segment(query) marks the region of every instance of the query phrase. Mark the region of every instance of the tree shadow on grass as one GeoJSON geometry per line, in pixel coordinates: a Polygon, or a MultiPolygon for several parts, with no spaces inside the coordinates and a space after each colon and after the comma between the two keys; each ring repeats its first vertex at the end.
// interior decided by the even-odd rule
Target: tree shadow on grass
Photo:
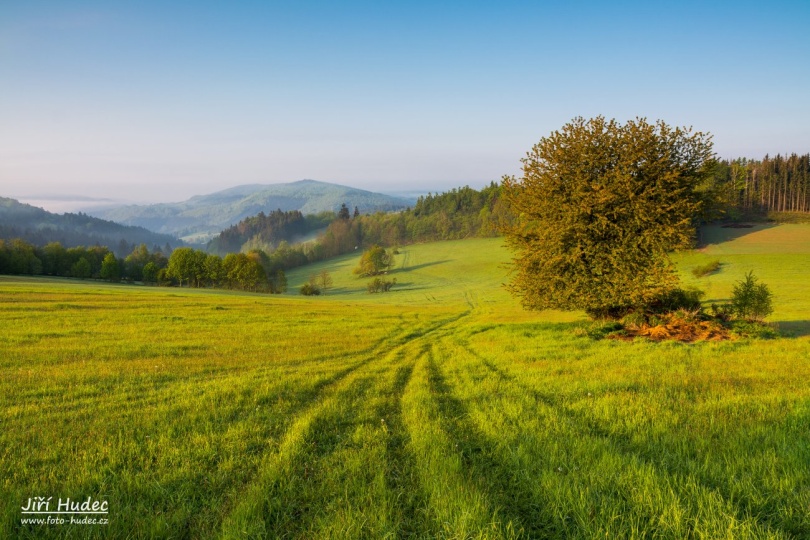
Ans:
{"type": "Polygon", "coordinates": [[[777,222],[769,222],[749,221],[735,224],[727,223],[705,225],[697,229],[696,249],[702,249],[711,245],[715,245],[736,240],[744,236],[778,226],[777,222]]]}
{"type": "MultiPolygon", "coordinates": [[[[781,337],[792,338],[796,338],[810,336],[810,320],[791,320],[789,321],[776,321],[770,322],[778,331],[781,337]]],[[[705,306],[711,306],[712,304],[723,305],[728,305],[728,299],[710,299],[704,302],[705,306]]],[[[710,309],[705,312],[711,313],[710,309]]],[[[766,324],[770,323],[766,320],[766,324]]]]}
{"type": "MultiPolygon", "coordinates": [[[[646,440],[638,438],[633,434],[613,430],[607,421],[590,415],[583,409],[575,409],[560,398],[559,394],[531,386],[517,378],[511,372],[483,357],[470,347],[462,345],[470,355],[480,360],[482,364],[496,376],[513,384],[569,422],[569,426],[583,439],[589,439],[604,445],[610,453],[626,461],[628,467],[634,467],[638,462],[653,467],[659,482],[677,476],[683,476],[688,460],[702,460],[693,452],[675,452],[676,460],[668,450],[673,441],[661,440],[652,437],[646,440]]],[[[733,496],[733,482],[726,483],[702,474],[698,472],[693,478],[697,484],[719,495],[721,499],[728,502],[736,519],[742,520],[756,503],[746,496],[733,496]]],[[[789,536],[793,534],[801,535],[800,525],[796,526],[787,521],[779,521],[777,517],[766,516],[756,519],[765,529],[789,536]]]]}
{"type": "Polygon", "coordinates": [[[399,290],[403,291],[408,290],[408,291],[425,289],[428,287],[420,286],[414,286],[414,282],[398,282],[392,287],[391,291],[399,290]]]}
{"type": "Polygon", "coordinates": [[[564,536],[565,531],[556,521],[545,505],[538,503],[533,495],[516,481],[521,472],[512,469],[498,457],[498,447],[472,423],[467,405],[455,396],[436,362],[431,355],[428,362],[428,381],[439,408],[442,427],[450,439],[455,442],[455,449],[466,471],[475,471],[474,484],[493,505],[501,519],[523,535],[533,538],[555,538],[564,536]]]}
{"type": "Polygon", "coordinates": [[[344,294],[352,292],[355,292],[359,289],[355,289],[346,287],[332,287],[328,289],[322,294],[327,295],[344,294]]]}
{"type": "Polygon", "coordinates": [[[388,274],[394,274],[402,272],[406,272],[414,270],[418,270],[424,268],[436,265],[444,264],[453,261],[449,259],[444,260],[433,261],[421,264],[410,266],[403,268],[399,268],[389,271],[388,274]]]}
{"type": "Polygon", "coordinates": [[[810,336],[810,320],[795,320],[791,321],[778,321],[774,323],[778,329],[782,337],[794,338],[810,336]]]}

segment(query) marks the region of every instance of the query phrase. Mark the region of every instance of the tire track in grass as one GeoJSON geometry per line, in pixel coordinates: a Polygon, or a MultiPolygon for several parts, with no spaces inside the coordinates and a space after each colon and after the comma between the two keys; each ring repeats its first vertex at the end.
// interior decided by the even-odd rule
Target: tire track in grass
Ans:
{"type": "MultiPolygon", "coordinates": [[[[676,496],[683,495],[684,499],[693,500],[696,493],[705,495],[714,501],[714,506],[726,508],[731,518],[735,520],[745,529],[750,524],[755,529],[761,529],[764,534],[772,534],[801,537],[808,535],[808,530],[799,528],[788,530],[774,521],[751,501],[750,497],[734,495],[726,486],[705,479],[699,472],[680,467],[671,460],[656,461],[640,444],[627,435],[614,432],[602,426],[599,422],[556,402],[551,395],[532,388],[522,383],[513,375],[486,360],[482,360],[488,369],[499,372],[501,377],[509,379],[549,407],[557,411],[569,421],[573,428],[579,431],[581,435],[599,440],[608,445],[613,453],[627,457],[631,461],[640,463],[653,469],[656,475],[671,481],[673,489],[677,490],[676,496]],[[741,499],[752,507],[747,509],[741,505],[741,499]],[[688,491],[683,494],[682,489],[688,491]]],[[[666,455],[668,448],[658,448],[658,455],[666,455]]],[[[699,456],[693,456],[688,459],[706,461],[699,456]]]]}
{"type": "Polygon", "coordinates": [[[418,487],[418,482],[415,477],[416,463],[407,448],[409,437],[403,418],[402,399],[406,388],[413,374],[417,354],[412,354],[408,361],[397,368],[390,393],[383,402],[376,407],[376,414],[380,417],[386,434],[385,445],[386,464],[385,477],[387,491],[393,495],[394,501],[393,513],[398,524],[397,537],[426,537],[428,533],[424,526],[424,520],[419,518],[419,509],[427,506],[418,487]]]}
{"type": "Polygon", "coordinates": [[[341,410],[336,410],[331,420],[324,420],[325,425],[337,423],[343,424],[336,442],[313,457],[313,468],[318,482],[313,491],[319,502],[318,508],[307,517],[307,525],[299,531],[302,538],[336,539],[353,538],[387,538],[400,537],[411,527],[407,507],[403,508],[403,501],[408,495],[401,480],[401,453],[397,452],[402,436],[396,405],[413,368],[413,359],[409,352],[410,346],[406,344],[391,352],[384,363],[374,367],[369,376],[375,383],[364,392],[355,395],[352,402],[346,402],[341,410]]]}
{"type": "MultiPolygon", "coordinates": [[[[625,530],[642,530],[649,534],[668,536],[698,536],[748,538],[791,538],[788,532],[759,521],[757,517],[749,515],[732,500],[727,499],[716,487],[703,484],[696,477],[685,478],[668,470],[662,471],[660,465],[642,453],[630,450],[616,441],[614,435],[598,426],[591,426],[577,414],[556,403],[553,397],[523,383],[512,374],[495,365],[463,343],[456,342],[476,363],[509,387],[517,412],[512,419],[500,418],[512,424],[528,421],[524,415],[545,416],[550,423],[556,418],[561,441],[568,445],[554,445],[571,463],[558,466],[561,476],[588,477],[586,473],[578,473],[578,466],[571,464],[580,461],[585,465],[596,456],[616,470],[612,476],[618,484],[606,484],[603,477],[595,483],[603,493],[598,498],[609,504],[617,503],[626,509],[620,520],[634,518],[626,514],[638,514],[635,525],[626,523],[613,533],[625,530]],[[635,489],[648,489],[647,500],[634,502],[626,493],[635,489]],[[582,452],[582,445],[590,445],[590,456],[582,452]],[[647,507],[639,512],[638,502],[647,507]]],[[[501,453],[508,457],[520,457],[514,463],[520,468],[542,474],[545,468],[535,466],[540,461],[521,451],[521,442],[502,439],[508,432],[500,428],[501,441],[496,441],[490,436],[491,444],[502,447],[501,453]]],[[[480,422],[492,421],[493,412],[499,409],[497,402],[503,398],[484,398],[479,406],[480,422]]],[[[583,516],[580,508],[579,517],[574,516],[583,527],[591,527],[592,515],[583,516]]],[[[476,371],[475,364],[468,364],[465,369],[471,375],[476,371]]],[[[518,426],[518,433],[527,432],[526,424],[518,426]]],[[[479,373],[478,379],[486,375],[479,373]]]]}
{"type": "MultiPolygon", "coordinates": [[[[47,421],[51,417],[63,420],[65,415],[74,411],[91,414],[100,409],[119,406],[123,399],[127,410],[164,408],[177,400],[177,384],[185,384],[188,376],[176,371],[166,373],[141,373],[135,376],[112,375],[105,378],[104,391],[97,391],[101,381],[94,384],[94,395],[85,398],[65,400],[55,400],[50,396],[41,396],[42,389],[31,389],[14,398],[17,402],[34,401],[43,402],[37,411],[37,422],[47,421]],[[122,394],[121,387],[125,388],[122,394]]],[[[205,386],[216,388],[227,386],[229,391],[238,386],[248,388],[267,376],[280,377],[279,371],[290,366],[290,361],[272,363],[267,365],[255,364],[234,366],[230,365],[218,365],[215,369],[194,373],[196,387],[205,386]]],[[[391,332],[381,338],[371,346],[352,352],[361,356],[376,354],[392,339],[407,335],[413,330],[404,324],[400,324],[391,332]]],[[[345,359],[331,354],[303,359],[308,365],[330,363],[345,363],[345,359]]],[[[165,365],[166,358],[154,358],[156,364],[165,365]]],[[[324,371],[340,368],[337,364],[324,371]]]]}
{"type": "MultiPolygon", "coordinates": [[[[172,381],[158,387],[148,384],[143,387],[144,381],[127,381],[127,386],[134,392],[143,388],[143,392],[135,405],[160,405],[161,410],[168,408],[169,417],[182,417],[183,410],[196,411],[195,403],[213,411],[212,421],[205,424],[203,436],[218,442],[224,440],[216,434],[228,432],[239,424],[247,427],[253,441],[258,434],[259,440],[251,443],[252,451],[268,447],[268,443],[274,442],[291,426],[291,421],[277,421],[282,418],[294,418],[318,399],[320,394],[378,356],[392,341],[404,341],[415,330],[403,324],[388,333],[387,340],[378,340],[374,347],[365,349],[366,355],[353,364],[334,356],[329,358],[329,365],[325,366],[322,357],[318,358],[320,380],[306,381],[299,385],[295,380],[288,379],[273,366],[257,369],[252,366],[240,370],[244,375],[239,378],[233,370],[227,370],[229,377],[223,377],[220,371],[216,381],[208,381],[200,396],[192,395],[185,402],[176,395],[177,383],[172,381]],[[249,424],[271,417],[272,421],[256,432],[249,424]],[[272,414],[271,408],[278,408],[277,403],[282,396],[284,415],[272,414]],[[281,380],[281,384],[267,387],[265,381],[273,377],[281,380]],[[254,400],[260,400],[263,414],[255,413],[254,400]],[[223,399],[228,401],[222,409],[218,405],[223,399]],[[227,386],[221,392],[217,389],[222,385],[227,386]]],[[[133,472],[132,459],[124,458],[127,452],[136,452],[137,440],[154,441],[160,445],[176,446],[170,442],[174,437],[183,436],[182,429],[157,440],[154,434],[163,432],[162,426],[167,424],[164,416],[152,415],[148,418],[134,418],[136,425],[126,428],[124,436],[127,441],[133,438],[136,442],[123,448],[126,452],[117,456],[115,462],[105,467],[114,479],[123,473],[144,481],[132,483],[119,496],[134,503],[132,515],[150,515],[147,510],[154,495],[148,486],[164,481],[166,471],[162,469],[133,472]],[[144,480],[144,473],[155,480],[144,480]]],[[[258,462],[252,467],[249,462],[240,466],[239,475],[231,481],[215,503],[220,515],[226,514],[241,492],[245,476],[258,469],[258,462]]],[[[195,485],[207,479],[205,463],[201,468],[193,467],[184,476],[188,485],[195,485]]],[[[174,513],[171,502],[154,500],[151,509],[159,509],[169,520],[174,513]]],[[[191,517],[190,526],[202,536],[206,530],[212,530],[210,523],[204,524],[191,517]]],[[[428,320],[424,324],[431,328],[444,322],[428,320]]],[[[195,428],[191,425],[191,432],[185,434],[184,439],[195,436],[195,428]]],[[[131,454],[135,462],[139,462],[141,454],[131,454]]],[[[182,481],[172,471],[172,482],[182,481]]],[[[210,505],[214,501],[208,500],[199,504],[210,505]]],[[[156,456],[162,451],[158,445],[156,456]]],[[[197,514],[205,514],[203,507],[197,514]]],[[[134,405],[129,402],[126,411],[134,405]]],[[[113,393],[104,393],[111,398],[113,393]]]]}
{"type": "Polygon", "coordinates": [[[414,470],[415,463],[407,448],[408,435],[402,420],[401,398],[411,377],[422,342],[432,339],[467,314],[462,313],[409,333],[394,344],[386,358],[365,367],[364,371],[376,384],[337,403],[331,414],[321,417],[314,433],[319,434],[340,423],[341,429],[332,429],[334,440],[322,441],[323,437],[317,435],[312,438],[319,441],[318,450],[305,458],[317,483],[304,482],[314,509],[303,516],[292,535],[304,538],[383,538],[407,536],[432,537],[432,532],[419,509],[426,507],[414,470]]]}
{"type": "Polygon", "coordinates": [[[302,514],[308,512],[308,508],[296,508],[295,501],[303,498],[299,491],[302,480],[309,474],[308,463],[319,420],[328,413],[342,397],[353,390],[361,389],[371,383],[368,377],[362,380],[356,372],[343,378],[324,391],[315,404],[311,404],[295,417],[276,451],[268,455],[260,466],[255,477],[239,495],[240,499],[222,523],[223,538],[281,537],[292,537],[294,531],[301,527],[302,514]]]}
{"type": "MultiPolygon", "coordinates": [[[[445,429],[455,443],[465,467],[480,490],[485,493],[495,506],[495,513],[502,516],[506,530],[518,537],[539,538],[551,538],[563,536],[566,529],[555,522],[553,513],[546,511],[545,507],[539,506],[525,493],[515,493],[515,480],[511,471],[506,470],[503,465],[497,458],[497,451],[471,421],[468,408],[464,401],[455,396],[437,361],[431,358],[428,365],[430,383],[437,396],[437,401],[445,429]]],[[[455,350],[446,343],[441,347],[439,356],[443,365],[453,363],[453,358],[448,358],[448,351],[455,350]]]]}
{"type": "MultiPolygon", "coordinates": [[[[304,532],[306,527],[326,529],[324,522],[316,523],[318,509],[304,506],[298,515],[290,516],[288,510],[298,502],[307,503],[308,494],[289,489],[293,485],[307,485],[313,462],[324,459],[336,449],[339,439],[324,439],[323,429],[335,422],[351,425],[346,415],[354,408],[360,408],[360,398],[368,399],[364,392],[372,387],[372,382],[378,379],[402,361],[404,347],[410,347],[413,339],[419,339],[459,319],[462,314],[428,324],[426,328],[417,330],[409,329],[391,336],[389,342],[379,342],[374,353],[342,372],[342,377],[325,387],[309,407],[303,407],[286,432],[277,451],[267,456],[257,472],[257,476],[240,495],[240,500],[224,520],[222,526],[222,535],[228,539],[273,534],[293,537],[304,532]],[[390,348],[387,355],[381,354],[384,348],[390,348]]],[[[396,530],[399,525],[392,525],[391,529],[396,530]]]]}
{"type": "Polygon", "coordinates": [[[437,538],[508,538],[518,536],[515,532],[500,522],[497,511],[485,493],[479,489],[466,468],[462,453],[455,444],[451,434],[446,431],[442,417],[444,413],[439,402],[440,392],[431,376],[431,366],[434,362],[433,344],[424,344],[402,399],[403,420],[410,437],[408,448],[414,457],[417,477],[428,506],[420,511],[430,523],[430,537],[437,538]]]}
{"type": "MultiPolygon", "coordinates": [[[[199,462],[197,467],[188,468],[182,477],[178,477],[176,471],[163,469],[134,473],[139,481],[130,485],[118,498],[130,501],[128,509],[122,506],[118,510],[129,516],[142,516],[131,523],[134,529],[148,528],[155,511],[160,512],[170,524],[178,520],[191,531],[189,537],[208,537],[218,528],[210,522],[220,519],[244,493],[245,481],[251,477],[260,466],[261,461],[242,460],[238,473],[217,489],[213,498],[193,498],[193,506],[187,501],[180,505],[176,500],[168,501],[150,486],[168,481],[175,485],[175,490],[188,492],[196,486],[205,485],[211,472],[216,476],[217,463],[212,464],[214,469],[206,469],[204,462],[199,462]],[[145,480],[144,475],[154,479],[145,480]],[[209,508],[214,505],[214,512],[209,508]]],[[[304,385],[284,394],[283,411],[274,414],[271,410],[260,413],[264,419],[272,418],[272,422],[256,425],[261,429],[256,434],[250,426],[255,423],[253,396],[238,392],[233,396],[237,402],[227,405],[233,409],[223,421],[214,421],[206,427],[210,430],[204,435],[218,444],[225,444],[224,434],[240,425],[247,428],[254,452],[268,449],[268,445],[278,439],[290,425],[284,418],[294,418],[317,399],[320,393],[349,376],[369,360],[364,359],[309,385],[304,385]]],[[[117,465],[110,469],[110,483],[127,473],[141,457],[141,448],[136,445],[127,447],[127,452],[132,452],[129,459],[124,454],[118,455],[117,465]]],[[[195,428],[192,424],[190,433],[173,435],[162,442],[168,451],[174,446],[170,439],[182,436],[186,439],[195,435],[195,428]]],[[[272,387],[267,389],[273,397],[284,388],[272,387]]],[[[164,424],[158,423],[155,428],[159,430],[164,424]]],[[[246,392],[250,393],[251,387],[243,387],[246,392]]],[[[149,429],[146,433],[152,432],[154,438],[155,429],[149,429]]],[[[177,442],[181,445],[186,444],[183,440],[177,442]]],[[[142,437],[145,431],[138,429],[142,437]]],[[[238,460],[238,454],[231,457],[238,460]]]]}
{"type": "MultiPolygon", "coordinates": [[[[577,476],[577,460],[583,455],[601,456],[600,447],[587,446],[572,433],[566,420],[544,403],[537,403],[501,376],[491,377],[492,372],[468,351],[459,351],[453,361],[444,364],[452,382],[448,391],[468,405],[466,434],[472,439],[470,445],[489,458],[489,463],[494,469],[490,476],[505,479],[500,482],[506,486],[503,495],[507,505],[522,514],[526,534],[530,537],[571,538],[590,537],[625,537],[627,530],[633,530],[637,538],[651,533],[643,524],[632,523],[610,529],[601,528],[598,521],[602,516],[598,514],[599,506],[588,499],[599,489],[584,482],[577,476]]],[[[600,503],[610,503],[609,497],[601,500],[596,496],[600,503]]],[[[621,515],[614,515],[612,519],[621,519],[621,515]]]]}
{"type": "MultiPolygon", "coordinates": [[[[110,485],[123,474],[135,480],[117,495],[133,505],[127,515],[149,517],[155,509],[171,521],[174,516],[196,532],[191,536],[208,536],[207,531],[216,530],[209,520],[213,518],[218,522],[239,497],[245,482],[258,468],[261,461],[243,460],[236,474],[219,487],[213,498],[194,498],[191,512],[175,507],[175,502],[165,500],[150,487],[170,481],[179,487],[204,485],[211,474],[216,475],[217,462],[198,462],[179,476],[176,469],[133,468],[142,460],[140,445],[149,443],[156,458],[174,452],[177,446],[187,445],[189,438],[200,436],[216,445],[226,444],[228,431],[242,429],[250,435],[249,448],[251,452],[267,450],[280,438],[296,416],[317,400],[320,394],[374,359],[388,344],[380,339],[375,347],[365,350],[366,355],[351,363],[334,355],[325,365],[322,357],[316,358],[319,371],[315,380],[305,381],[300,375],[290,379],[271,365],[264,369],[243,368],[241,377],[229,369],[227,378],[217,371],[216,381],[205,380],[199,394],[177,396],[177,388],[187,386],[187,381],[171,381],[158,387],[146,383],[147,396],[141,396],[140,405],[151,404],[167,413],[158,415],[150,413],[147,417],[133,417],[134,424],[127,422],[123,434],[119,433],[118,439],[129,441],[104,467],[110,485]],[[204,408],[202,431],[189,422],[184,413],[197,413],[204,408]],[[217,512],[208,512],[206,508],[215,504],[217,512]],[[185,420],[185,425],[177,425],[172,419],[185,420]],[[200,521],[207,515],[209,523],[200,521]]],[[[398,340],[414,330],[404,325],[399,325],[387,335],[389,340],[398,340]]],[[[126,384],[133,391],[140,389],[145,381],[130,381],[126,384]]],[[[126,414],[134,404],[127,402],[127,408],[118,410],[126,414]]],[[[130,525],[139,525],[137,517],[130,525]]],[[[104,393],[112,398],[115,392],[104,393]]],[[[302,367],[312,365],[308,360],[302,367]]]]}
{"type": "Polygon", "coordinates": [[[428,502],[423,493],[417,471],[417,463],[409,447],[410,435],[403,419],[403,396],[413,374],[417,360],[424,351],[425,343],[445,334],[452,325],[469,313],[465,312],[420,330],[410,332],[392,351],[391,363],[381,367],[374,377],[380,381],[364,398],[364,403],[352,410],[355,430],[354,440],[336,447],[332,453],[321,456],[321,460],[326,466],[326,475],[348,485],[341,500],[335,499],[334,493],[324,492],[321,497],[333,506],[311,521],[310,528],[302,531],[302,537],[321,538],[340,538],[365,537],[369,538],[410,537],[433,538],[436,530],[427,514],[428,502]],[[372,475],[359,468],[358,463],[376,472],[372,475]],[[359,485],[355,482],[358,477],[362,479],[359,485]]]}

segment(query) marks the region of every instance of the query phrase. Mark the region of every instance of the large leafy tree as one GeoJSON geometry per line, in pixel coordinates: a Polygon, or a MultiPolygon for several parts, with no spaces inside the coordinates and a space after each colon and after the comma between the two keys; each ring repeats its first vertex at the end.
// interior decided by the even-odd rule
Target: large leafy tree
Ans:
{"type": "Polygon", "coordinates": [[[119,281],[121,276],[120,266],[117,259],[113,253],[107,253],[102,262],[100,273],[100,277],[105,280],[114,281],[119,281]]]}
{"type": "Polygon", "coordinates": [[[393,255],[389,253],[382,247],[374,244],[370,249],[363,254],[358,265],[353,271],[356,274],[362,276],[375,276],[387,272],[389,268],[393,265],[393,255]]]}
{"type": "Polygon", "coordinates": [[[206,255],[204,252],[188,247],[182,247],[174,250],[169,258],[168,263],[167,271],[169,275],[179,280],[180,286],[185,282],[194,287],[199,287],[205,276],[205,263],[206,255]]]}
{"type": "Polygon", "coordinates": [[[579,117],[541,140],[523,159],[523,178],[504,177],[504,193],[517,219],[503,228],[509,246],[516,252],[510,289],[528,309],[583,309],[593,316],[615,316],[653,304],[677,287],[677,277],[667,256],[671,250],[689,246],[694,236],[694,218],[702,207],[698,189],[710,172],[712,157],[711,136],[684,128],[673,128],[661,121],[651,124],[641,118],[621,124],[599,117],[588,120],[579,117]]]}

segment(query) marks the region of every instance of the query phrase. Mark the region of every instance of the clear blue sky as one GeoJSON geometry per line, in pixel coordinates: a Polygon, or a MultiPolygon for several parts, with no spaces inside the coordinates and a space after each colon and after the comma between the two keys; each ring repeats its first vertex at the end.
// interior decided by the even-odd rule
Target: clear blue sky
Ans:
{"type": "Polygon", "coordinates": [[[276,183],[311,178],[381,191],[428,189],[435,191],[466,184],[477,186],[519,171],[519,161],[536,141],[576,116],[604,115],[622,121],[639,116],[711,132],[720,157],[810,152],[810,2],[702,2],[436,2],[264,2],[163,2],[6,0],[0,3],[0,195],[65,194],[157,201],[176,200],[244,183],[276,183]]]}

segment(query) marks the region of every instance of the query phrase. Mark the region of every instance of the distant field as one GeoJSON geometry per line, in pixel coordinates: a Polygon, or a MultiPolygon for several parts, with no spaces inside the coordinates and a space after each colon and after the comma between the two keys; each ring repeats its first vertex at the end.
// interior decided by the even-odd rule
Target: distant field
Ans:
{"type": "Polygon", "coordinates": [[[737,237],[676,258],[685,281],[707,290],[710,299],[728,298],[733,283],[751,269],[775,290],[775,322],[794,337],[695,344],[593,341],[573,331],[585,321],[581,313],[526,313],[502,290],[509,255],[498,238],[404,246],[392,273],[399,285],[389,294],[367,295],[365,281],[351,274],[359,253],[290,273],[287,296],[104,285],[74,281],[0,277],[0,513],[0,537],[305,538],[810,538],[810,265],[810,225],[790,229],[732,230],[737,237]],[[35,496],[108,500],[109,525],[21,525],[21,506],[35,496]],[[310,273],[326,268],[336,283],[325,297],[305,298],[293,294],[310,273]],[[719,272],[697,280],[690,269],[715,258],[723,263],[719,272]],[[772,252],[773,242],[786,236],[789,247],[772,252]]]}
{"type": "Polygon", "coordinates": [[[734,285],[750,270],[771,288],[775,297],[775,312],[769,319],[775,322],[784,332],[802,335],[810,335],[810,255],[810,224],[783,224],[779,225],[756,225],[749,229],[736,229],[716,227],[705,228],[701,233],[705,246],[700,250],[674,257],[682,271],[681,275],[685,283],[694,285],[706,292],[706,301],[729,299],[734,285]],[[690,271],[693,267],[718,259],[722,264],[720,272],[696,280],[690,271]]]}

